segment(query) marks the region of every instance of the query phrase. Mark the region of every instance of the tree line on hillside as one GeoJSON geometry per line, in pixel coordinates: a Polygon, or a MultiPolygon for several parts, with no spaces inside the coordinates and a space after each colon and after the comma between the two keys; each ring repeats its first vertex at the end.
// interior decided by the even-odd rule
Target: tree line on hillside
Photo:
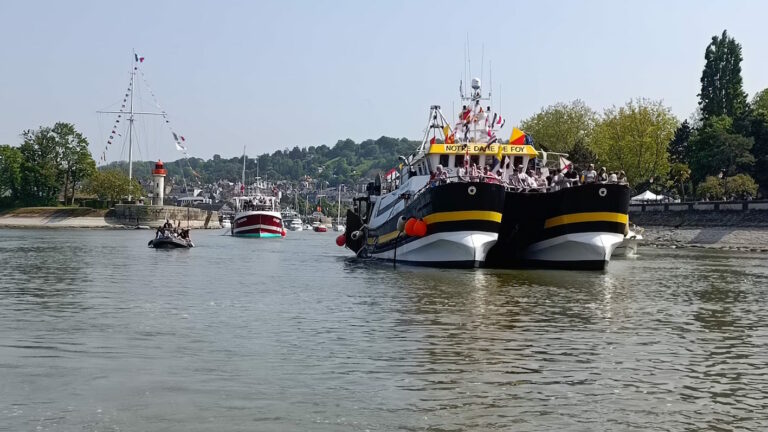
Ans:
{"type": "MultiPolygon", "coordinates": [[[[399,155],[408,155],[416,150],[421,142],[400,138],[400,139],[383,136],[375,140],[370,139],[357,143],[350,139],[340,140],[332,147],[325,145],[279,150],[246,158],[246,180],[250,181],[257,175],[265,179],[277,181],[282,180],[297,181],[306,177],[335,186],[341,184],[350,185],[362,178],[370,178],[378,172],[389,170],[397,163],[399,155]]],[[[236,182],[242,178],[243,157],[223,158],[217,154],[208,160],[193,157],[164,164],[170,179],[179,184],[185,181],[188,185],[208,184],[221,180],[236,182]]],[[[151,161],[133,162],[134,175],[140,178],[149,178],[155,162],[151,161]]],[[[113,162],[109,167],[127,170],[127,162],[113,162]]]]}
{"type": "Polygon", "coordinates": [[[612,171],[624,170],[633,188],[638,191],[646,189],[679,197],[696,195],[700,198],[717,199],[758,195],[758,183],[768,187],[768,89],[760,91],[750,101],[743,87],[741,74],[742,48],[725,30],[722,35],[714,36],[705,51],[705,64],[700,81],[699,106],[692,119],[680,122],[662,102],[642,98],[629,101],[624,106],[608,108],[599,114],[579,100],[551,105],[521,123],[521,129],[534,137],[537,145],[548,151],[567,153],[580,168],[594,162],[612,171]]]}

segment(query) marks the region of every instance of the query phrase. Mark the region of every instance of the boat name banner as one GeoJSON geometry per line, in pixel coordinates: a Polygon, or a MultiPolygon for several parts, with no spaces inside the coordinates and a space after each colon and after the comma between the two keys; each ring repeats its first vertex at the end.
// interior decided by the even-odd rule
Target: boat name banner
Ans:
{"type": "MultiPolygon", "coordinates": [[[[461,154],[467,152],[470,154],[488,154],[493,155],[498,154],[498,148],[500,144],[468,143],[470,144],[431,144],[429,153],[434,154],[461,154]]],[[[501,144],[502,148],[502,154],[523,155],[536,156],[537,152],[531,145],[517,145],[501,144]]]]}

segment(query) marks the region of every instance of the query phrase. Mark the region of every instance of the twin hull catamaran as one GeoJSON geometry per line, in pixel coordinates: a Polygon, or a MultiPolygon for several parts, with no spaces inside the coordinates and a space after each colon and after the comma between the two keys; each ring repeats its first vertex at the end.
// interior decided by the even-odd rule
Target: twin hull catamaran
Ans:
{"type": "Polygon", "coordinates": [[[514,132],[509,144],[499,143],[494,134],[503,124],[501,116],[481,107],[480,80],[473,79],[473,91],[460,115],[461,119],[452,129],[437,105],[432,107],[426,136],[417,151],[383,179],[379,176],[368,186],[367,195],[354,199],[354,209],[348,211],[344,244],[359,256],[437,267],[472,267],[481,266],[507,268],[528,266],[558,268],[602,269],[607,265],[615,248],[623,239],[628,220],[629,190],[625,184],[591,184],[560,189],[514,187],[506,182],[508,168],[535,166],[537,161],[542,165],[546,163],[546,153],[537,151],[522,134],[516,138],[514,132]],[[491,167],[489,174],[477,167],[491,167]],[[442,143],[436,141],[440,134],[442,143]]]}

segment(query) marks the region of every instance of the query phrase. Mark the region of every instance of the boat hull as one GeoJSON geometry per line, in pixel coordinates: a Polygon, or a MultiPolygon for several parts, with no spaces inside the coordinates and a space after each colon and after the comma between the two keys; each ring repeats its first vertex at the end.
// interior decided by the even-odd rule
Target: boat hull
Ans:
{"type": "Polygon", "coordinates": [[[498,241],[489,253],[488,266],[501,268],[536,267],[571,269],[604,269],[617,246],[622,243],[628,222],[629,190],[627,186],[612,184],[591,184],[545,193],[507,192],[503,219],[498,241]]]}
{"type": "Polygon", "coordinates": [[[352,233],[361,226],[348,212],[346,236],[347,243],[358,255],[409,264],[436,267],[478,267],[485,261],[486,255],[498,238],[504,204],[504,189],[501,185],[486,183],[451,183],[428,188],[407,203],[402,210],[394,214],[378,227],[367,230],[364,241],[352,239],[352,233]],[[407,219],[414,218],[423,220],[426,224],[425,236],[410,236],[397,231],[397,223],[401,216],[407,219]]]}
{"type": "Polygon", "coordinates": [[[194,244],[190,241],[178,238],[166,237],[161,238],[157,238],[149,241],[148,246],[157,249],[170,249],[187,248],[194,247],[194,244]]]}
{"type": "Polygon", "coordinates": [[[236,237],[269,238],[278,238],[284,235],[281,216],[279,212],[258,211],[239,212],[235,217],[232,223],[231,234],[236,237]]]}

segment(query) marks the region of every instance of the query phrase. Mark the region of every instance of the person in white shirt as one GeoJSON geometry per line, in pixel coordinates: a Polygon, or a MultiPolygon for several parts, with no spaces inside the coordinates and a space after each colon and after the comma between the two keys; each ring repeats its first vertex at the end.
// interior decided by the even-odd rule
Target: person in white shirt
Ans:
{"type": "Polygon", "coordinates": [[[582,175],[583,177],[583,182],[586,183],[593,183],[596,181],[597,177],[597,173],[594,168],[594,164],[590,164],[588,169],[584,171],[582,175]]]}
{"type": "Polygon", "coordinates": [[[608,177],[607,183],[616,183],[618,182],[618,178],[616,172],[611,172],[608,177]]]}

